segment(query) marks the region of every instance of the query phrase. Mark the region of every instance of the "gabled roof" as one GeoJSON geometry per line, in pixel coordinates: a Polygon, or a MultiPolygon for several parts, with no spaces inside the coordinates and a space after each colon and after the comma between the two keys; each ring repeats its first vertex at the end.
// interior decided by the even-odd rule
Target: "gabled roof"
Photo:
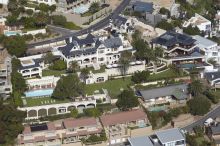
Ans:
{"type": "Polygon", "coordinates": [[[218,71],[216,72],[209,72],[205,73],[205,77],[208,81],[212,81],[218,79],[220,79],[220,72],[218,71]]]}
{"type": "Polygon", "coordinates": [[[201,49],[205,48],[208,48],[216,45],[217,47],[217,43],[206,38],[202,37],[198,35],[196,35],[192,37],[197,41],[195,42],[201,49]]]}
{"type": "Polygon", "coordinates": [[[122,42],[122,40],[118,37],[114,37],[104,40],[103,44],[108,48],[115,48],[119,47],[123,45],[122,42]]]}
{"type": "Polygon", "coordinates": [[[172,46],[177,45],[175,44],[190,45],[194,43],[195,43],[196,40],[192,38],[192,37],[185,34],[181,34],[173,31],[169,31],[156,38],[152,40],[152,43],[157,44],[158,44],[169,47],[172,46]]]}
{"type": "Polygon", "coordinates": [[[155,132],[156,135],[163,145],[165,143],[181,140],[184,140],[185,138],[181,132],[178,128],[172,128],[174,129],[162,130],[164,131],[155,132]]]}
{"type": "Polygon", "coordinates": [[[181,84],[179,85],[173,85],[157,88],[145,90],[139,91],[141,96],[145,99],[144,100],[154,99],[158,97],[171,96],[171,95],[176,97],[178,100],[182,100],[187,98],[188,94],[188,85],[186,84],[181,84]]]}
{"type": "Polygon", "coordinates": [[[127,19],[121,16],[117,15],[117,16],[113,21],[114,25],[116,25],[117,27],[121,27],[120,26],[125,24],[127,21],[127,19]]]}

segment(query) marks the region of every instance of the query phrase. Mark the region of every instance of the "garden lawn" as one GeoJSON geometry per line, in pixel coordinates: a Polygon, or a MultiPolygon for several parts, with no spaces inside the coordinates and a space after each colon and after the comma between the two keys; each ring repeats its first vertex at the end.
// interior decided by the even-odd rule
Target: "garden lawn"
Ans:
{"type": "Polygon", "coordinates": [[[95,94],[94,93],[94,91],[99,90],[103,88],[108,90],[109,94],[112,98],[116,98],[120,93],[121,92],[120,89],[126,89],[132,84],[131,79],[130,77],[126,77],[125,79],[124,77],[124,81],[122,78],[118,79],[109,80],[103,83],[92,84],[88,85],[85,86],[85,93],[89,95],[95,94]]]}
{"type": "Polygon", "coordinates": [[[43,97],[41,98],[25,98],[27,103],[26,107],[27,106],[28,107],[33,106],[48,105],[53,104],[57,104],[69,102],[69,101],[68,99],[62,100],[60,100],[54,99],[50,97],[43,97]]]}
{"type": "Polygon", "coordinates": [[[158,80],[169,79],[177,77],[179,77],[181,76],[177,74],[177,73],[170,69],[167,69],[169,70],[156,74],[154,74],[150,75],[149,80],[150,81],[154,81],[158,80]]]}
{"type": "Polygon", "coordinates": [[[61,75],[66,73],[66,71],[64,70],[60,71],[56,70],[43,70],[42,72],[42,76],[54,76],[52,75],[57,76],[61,76],[61,75]]]}

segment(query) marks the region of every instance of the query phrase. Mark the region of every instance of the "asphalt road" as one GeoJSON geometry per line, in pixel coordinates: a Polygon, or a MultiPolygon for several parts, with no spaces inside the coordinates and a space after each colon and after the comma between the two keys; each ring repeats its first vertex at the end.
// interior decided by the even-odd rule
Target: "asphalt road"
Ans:
{"type": "Polygon", "coordinates": [[[207,114],[199,120],[189,125],[182,128],[181,129],[188,131],[186,132],[191,132],[193,129],[193,127],[198,126],[203,126],[204,122],[209,118],[215,119],[215,118],[220,116],[220,105],[217,106],[217,107],[212,110],[207,114]]]}
{"type": "MultiPolygon", "coordinates": [[[[109,20],[111,19],[115,19],[125,8],[128,4],[129,4],[130,0],[123,0],[119,6],[108,16],[97,23],[85,29],[79,30],[81,31],[73,32],[72,32],[66,35],[61,37],[55,38],[48,40],[43,41],[29,44],[28,47],[29,48],[34,48],[36,46],[40,46],[46,44],[52,43],[54,42],[61,41],[71,36],[79,36],[85,34],[89,32],[98,30],[108,25],[109,24],[109,20]]],[[[56,31],[58,31],[62,30],[60,31],[66,32],[66,29],[60,30],[63,28],[56,27],[58,28],[54,27],[52,28],[55,29],[60,29],[56,31]]]]}

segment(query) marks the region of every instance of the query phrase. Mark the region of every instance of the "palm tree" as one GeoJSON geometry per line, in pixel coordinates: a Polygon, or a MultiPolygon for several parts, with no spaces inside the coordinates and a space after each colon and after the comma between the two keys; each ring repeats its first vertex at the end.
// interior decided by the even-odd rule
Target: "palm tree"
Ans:
{"type": "Polygon", "coordinates": [[[125,75],[129,66],[129,64],[132,58],[132,53],[128,51],[123,51],[121,54],[121,56],[119,60],[120,67],[120,71],[121,71],[123,77],[125,75]]]}
{"type": "Polygon", "coordinates": [[[197,96],[203,92],[204,91],[204,87],[200,80],[194,80],[189,86],[189,91],[193,96],[197,96]]]}
{"type": "Polygon", "coordinates": [[[74,61],[70,63],[69,70],[70,71],[74,73],[78,70],[79,70],[79,65],[77,61],[74,61]]]}

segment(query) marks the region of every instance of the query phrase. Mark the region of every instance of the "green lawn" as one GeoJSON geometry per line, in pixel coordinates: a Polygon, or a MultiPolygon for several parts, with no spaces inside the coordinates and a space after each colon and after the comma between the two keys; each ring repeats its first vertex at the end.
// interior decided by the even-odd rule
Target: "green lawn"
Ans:
{"type": "Polygon", "coordinates": [[[57,76],[61,76],[61,75],[66,73],[66,71],[64,70],[60,71],[54,70],[43,70],[42,72],[42,76],[53,76],[51,75],[57,76]]]}
{"type": "Polygon", "coordinates": [[[95,92],[94,91],[102,89],[102,88],[107,89],[111,97],[114,98],[121,92],[120,90],[121,88],[126,89],[127,89],[129,85],[131,85],[132,81],[131,83],[131,79],[132,78],[128,77],[123,80],[124,79],[115,79],[107,81],[104,83],[100,83],[88,85],[85,86],[85,90],[86,94],[91,95],[95,92]]]}
{"type": "Polygon", "coordinates": [[[33,106],[38,106],[43,105],[56,104],[69,102],[69,100],[67,99],[63,100],[59,100],[53,99],[50,97],[43,97],[41,98],[25,98],[27,103],[26,107],[27,105],[28,107],[33,106]]]}
{"type": "Polygon", "coordinates": [[[175,72],[173,70],[169,69],[169,70],[156,74],[152,74],[149,78],[149,81],[153,81],[165,79],[169,79],[177,77],[180,77],[180,75],[179,75],[175,72]]]}

